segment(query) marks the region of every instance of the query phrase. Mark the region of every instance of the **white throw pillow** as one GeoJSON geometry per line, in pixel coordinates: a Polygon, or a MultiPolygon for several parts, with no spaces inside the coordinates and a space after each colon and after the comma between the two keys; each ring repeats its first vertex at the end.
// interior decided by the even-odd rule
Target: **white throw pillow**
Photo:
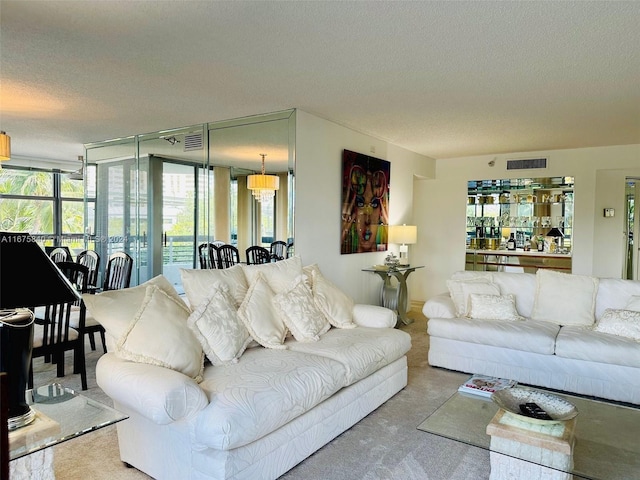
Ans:
{"type": "Polygon", "coordinates": [[[251,265],[241,264],[248,284],[252,285],[255,281],[259,273],[262,274],[273,291],[277,294],[288,290],[295,279],[303,273],[301,260],[299,256],[295,256],[288,259],[267,264],[251,265]]]}
{"type": "Polygon", "coordinates": [[[238,310],[238,316],[245,325],[254,340],[255,340],[264,347],[278,349],[287,349],[283,344],[287,333],[287,328],[282,320],[279,316],[272,302],[274,295],[273,291],[266,281],[262,274],[259,274],[251,285],[244,300],[238,310]]]}
{"type": "Polygon", "coordinates": [[[355,328],[356,326],[353,320],[353,310],[355,302],[346,294],[335,285],[324,277],[317,266],[312,271],[313,300],[318,308],[324,315],[331,325],[337,328],[355,328]]]}
{"type": "Polygon", "coordinates": [[[331,326],[320,309],[315,305],[313,294],[306,282],[304,275],[300,275],[293,283],[289,290],[275,295],[273,299],[273,304],[287,327],[292,333],[295,339],[301,342],[305,342],[318,341],[321,335],[327,332],[331,326]]]}
{"type": "Polygon", "coordinates": [[[629,310],[636,311],[640,312],[640,296],[636,295],[632,296],[629,301],[625,307],[625,310],[629,310]]]}
{"type": "Polygon", "coordinates": [[[83,294],[83,300],[87,309],[87,316],[91,315],[104,327],[107,334],[117,341],[130,326],[133,319],[139,310],[146,296],[147,287],[154,284],[177,301],[186,306],[173,286],[164,276],[159,275],[138,286],[124,289],[106,291],[98,294],[83,294]]]}
{"type": "Polygon", "coordinates": [[[606,309],[603,315],[594,327],[595,331],[629,338],[640,342],[640,311],[612,309],[606,309]]]}
{"type": "Polygon", "coordinates": [[[212,285],[218,282],[228,285],[237,307],[241,304],[248,290],[248,285],[241,265],[238,264],[226,269],[180,269],[180,273],[184,289],[192,309],[195,309],[209,296],[212,285]]]}
{"type": "Polygon", "coordinates": [[[573,325],[592,326],[595,320],[595,304],[598,286],[598,278],[589,276],[569,274],[550,270],[540,269],[536,273],[536,289],[531,317],[532,319],[550,322],[559,325],[573,325]]]}
{"type": "Polygon", "coordinates": [[[500,295],[499,287],[492,283],[489,279],[482,277],[459,280],[448,280],[447,285],[450,295],[455,307],[456,312],[456,316],[461,317],[465,316],[468,308],[468,294],[473,293],[491,294],[500,295]]]}
{"type": "Polygon", "coordinates": [[[199,341],[207,357],[213,365],[222,365],[236,362],[245,350],[252,339],[244,323],[238,318],[236,303],[227,284],[219,282],[212,285],[208,298],[201,302],[188,319],[188,325],[199,341]]]}
{"type": "Polygon", "coordinates": [[[118,340],[117,345],[116,355],[122,358],[136,362],[156,365],[178,371],[198,381],[202,381],[204,355],[200,344],[187,325],[187,321],[190,311],[183,302],[177,301],[157,286],[152,284],[146,288],[146,294],[141,306],[131,322],[129,327],[118,340]]]}
{"type": "Polygon", "coordinates": [[[474,319],[498,320],[505,321],[513,321],[524,320],[524,317],[519,315],[516,308],[515,297],[513,294],[501,295],[493,295],[479,294],[471,293],[469,301],[469,308],[468,317],[474,319]]]}

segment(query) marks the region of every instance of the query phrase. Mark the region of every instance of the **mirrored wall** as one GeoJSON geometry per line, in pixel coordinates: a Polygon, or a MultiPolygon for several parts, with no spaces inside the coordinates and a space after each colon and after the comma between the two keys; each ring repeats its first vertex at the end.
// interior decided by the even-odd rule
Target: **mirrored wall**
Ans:
{"type": "Polygon", "coordinates": [[[95,223],[86,225],[86,236],[104,260],[114,251],[124,251],[134,257],[133,286],[162,273],[178,288],[180,284],[179,268],[197,268],[197,244],[210,241],[218,241],[235,245],[244,260],[244,250],[251,245],[268,246],[274,240],[294,243],[295,109],[279,112],[150,133],[85,145],[87,164],[97,166],[96,208],[95,223]],[[258,202],[247,187],[247,176],[262,171],[261,153],[265,155],[264,173],[279,177],[279,187],[273,198],[258,202]]]}

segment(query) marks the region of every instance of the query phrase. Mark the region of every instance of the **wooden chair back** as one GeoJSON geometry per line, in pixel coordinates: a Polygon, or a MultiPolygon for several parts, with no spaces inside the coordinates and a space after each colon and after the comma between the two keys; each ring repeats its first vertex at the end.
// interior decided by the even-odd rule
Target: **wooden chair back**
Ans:
{"type": "Polygon", "coordinates": [[[109,256],[105,273],[105,278],[103,286],[103,291],[121,289],[129,287],[132,272],[133,260],[131,256],[124,252],[116,252],[109,256]]]}
{"type": "Polygon", "coordinates": [[[98,253],[92,250],[84,250],[77,255],[76,260],[77,263],[85,266],[89,269],[88,282],[88,286],[93,287],[97,286],[98,273],[100,265],[100,257],[98,253]]]}
{"type": "Polygon", "coordinates": [[[246,262],[248,265],[252,265],[270,263],[272,258],[270,252],[265,247],[259,246],[250,246],[245,250],[246,258],[246,262]]]}
{"type": "Polygon", "coordinates": [[[229,244],[225,244],[218,248],[218,252],[219,268],[228,268],[241,262],[238,249],[234,246],[229,244]]]}

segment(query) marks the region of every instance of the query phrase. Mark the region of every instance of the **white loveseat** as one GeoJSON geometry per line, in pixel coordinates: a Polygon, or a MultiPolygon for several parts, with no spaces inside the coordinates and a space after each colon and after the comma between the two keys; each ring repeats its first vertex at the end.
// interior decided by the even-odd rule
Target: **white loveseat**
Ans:
{"type": "MultiPolygon", "coordinates": [[[[188,362],[173,361],[173,366],[159,366],[153,358],[127,357],[127,344],[136,340],[133,334],[123,341],[128,327],[124,328],[126,303],[149,303],[150,293],[158,293],[156,286],[175,298],[175,291],[162,276],[120,294],[109,292],[88,300],[88,308],[99,321],[103,320],[110,341],[109,350],[99,361],[96,370],[97,383],[113,401],[115,407],[130,417],[117,425],[121,460],[158,479],[272,479],[278,477],[363,418],[403,388],[407,382],[406,352],[410,349],[410,335],[394,328],[397,317],[391,310],[371,305],[351,305],[349,324],[333,325],[314,339],[299,340],[288,334],[283,339],[282,345],[268,343],[278,336],[271,330],[272,338],[264,338],[264,325],[251,325],[250,330],[271,348],[245,341],[231,361],[223,361],[224,349],[210,343],[203,346],[210,361],[202,370],[193,369],[188,362]]],[[[222,294],[207,295],[207,288],[225,283],[231,287],[224,291],[238,298],[245,297],[238,310],[247,309],[248,298],[258,294],[257,282],[271,278],[274,290],[286,291],[283,272],[294,264],[294,270],[302,268],[299,259],[256,267],[240,266],[225,270],[186,270],[182,272],[185,291],[191,305],[201,304],[202,308],[194,307],[187,314],[190,328],[206,303],[220,301],[222,294]],[[248,280],[243,287],[241,277],[248,280]]],[[[317,269],[312,275],[305,269],[307,280],[316,287],[323,279],[317,269]]],[[[212,318],[232,314],[217,306],[212,318]]],[[[173,306],[165,302],[163,309],[156,311],[156,319],[173,306]]],[[[324,292],[312,288],[313,302],[324,292]]],[[[343,299],[334,299],[327,308],[335,308],[343,299]]],[[[264,304],[264,315],[268,317],[271,307],[264,304]]],[[[304,316],[299,307],[294,305],[291,309],[304,316]]],[[[206,334],[206,327],[198,331],[206,334]]]]}
{"type": "Polygon", "coordinates": [[[539,269],[536,274],[499,272],[456,272],[448,282],[449,292],[430,299],[424,304],[423,313],[428,319],[428,333],[430,338],[429,365],[470,373],[475,373],[517,380],[522,383],[615,400],[640,404],[640,282],[566,274],[539,269]]]}

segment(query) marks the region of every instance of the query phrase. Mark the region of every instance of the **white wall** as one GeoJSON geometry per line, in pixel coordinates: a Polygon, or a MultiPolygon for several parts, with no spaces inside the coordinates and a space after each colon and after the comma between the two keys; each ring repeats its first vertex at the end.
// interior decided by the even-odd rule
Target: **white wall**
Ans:
{"type": "MultiPolygon", "coordinates": [[[[365,303],[377,303],[381,281],[377,275],[360,271],[365,267],[382,262],[387,253],[381,252],[341,255],[340,250],[342,152],[345,148],[391,162],[389,213],[391,224],[411,223],[415,221],[413,208],[414,176],[433,177],[435,170],[435,160],[417,154],[302,111],[296,110],[296,140],[295,251],[302,259],[304,265],[317,263],[324,274],[358,302],[365,303]]],[[[426,273],[424,268],[411,275],[410,284],[426,273]]],[[[422,232],[418,229],[418,242],[422,241],[422,232]]],[[[420,245],[413,245],[411,253],[420,245]]]]}
{"type": "Polygon", "coordinates": [[[551,176],[575,176],[574,203],[573,273],[619,278],[621,274],[623,249],[622,232],[624,205],[624,177],[640,175],[640,145],[634,145],[490,155],[436,160],[436,178],[416,182],[414,193],[414,219],[421,233],[420,243],[414,251],[414,259],[427,266],[428,274],[410,286],[414,300],[424,300],[446,290],[446,279],[455,271],[464,269],[467,181],[472,180],[551,176]],[[513,171],[506,171],[506,160],[510,159],[548,157],[548,168],[544,170],[537,169],[513,171]],[[602,212],[605,207],[616,208],[616,217],[604,219],[602,212]],[[495,167],[488,166],[495,159],[495,167]]]}

